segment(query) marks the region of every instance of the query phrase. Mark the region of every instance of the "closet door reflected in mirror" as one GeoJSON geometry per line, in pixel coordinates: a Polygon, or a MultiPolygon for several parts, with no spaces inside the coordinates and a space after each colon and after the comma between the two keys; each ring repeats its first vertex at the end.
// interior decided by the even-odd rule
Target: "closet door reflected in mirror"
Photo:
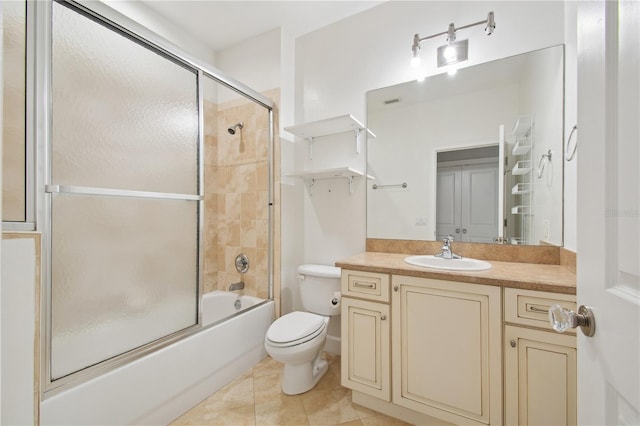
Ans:
{"type": "Polygon", "coordinates": [[[470,242],[491,243],[498,235],[498,166],[495,162],[438,167],[437,183],[436,239],[441,240],[450,234],[457,242],[470,242]]]}

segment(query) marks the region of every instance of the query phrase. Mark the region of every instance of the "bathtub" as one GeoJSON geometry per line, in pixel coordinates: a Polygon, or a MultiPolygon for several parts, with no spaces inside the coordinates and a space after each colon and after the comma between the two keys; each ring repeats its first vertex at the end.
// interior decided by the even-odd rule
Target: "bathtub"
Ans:
{"type": "Polygon", "coordinates": [[[202,330],[134,361],[46,399],[41,404],[40,419],[42,425],[86,425],[167,424],[186,411],[249,369],[266,356],[263,343],[265,334],[274,317],[274,302],[227,292],[215,291],[204,295],[202,303],[202,330]]]}

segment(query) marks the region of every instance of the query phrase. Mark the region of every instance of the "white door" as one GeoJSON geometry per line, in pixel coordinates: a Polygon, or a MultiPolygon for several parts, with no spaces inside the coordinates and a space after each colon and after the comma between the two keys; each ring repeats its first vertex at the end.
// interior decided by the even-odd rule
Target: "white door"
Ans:
{"type": "Polygon", "coordinates": [[[455,241],[462,242],[475,242],[492,243],[498,235],[499,213],[499,194],[498,163],[493,163],[438,167],[437,176],[437,190],[436,237],[439,241],[448,235],[453,236],[455,241]]]}
{"type": "Polygon", "coordinates": [[[498,163],[464,166],[462,170],[462,241],[468,242],[492,243],[498,235],[498,214],[499,207],[498,202],[499,194],[498,163]]]}
{"type": "Polygon", "coordinates": [[[640,176],[638,169],[640,162],[639,100],[640,96],[640,4],[637,0],[578,2],[578,155],[578,215],[577,222],[578,282],[577,303],[590,306],[595,314],[596,328],[594,337],[586,337],[578,331],[578,425],[640,425],[640,214],[640,176]]]}
{"type": "Polygon", "coordinates": [[[448,235],[454,236],[455,241],[461,241],[460,235],[461,229],[461,211],[460,207],[461,193],[461,176],[460,167],[456,166],[454,167],[438,167],[437,172],[436,211],[436,239],[441,240],[448,235]]]}

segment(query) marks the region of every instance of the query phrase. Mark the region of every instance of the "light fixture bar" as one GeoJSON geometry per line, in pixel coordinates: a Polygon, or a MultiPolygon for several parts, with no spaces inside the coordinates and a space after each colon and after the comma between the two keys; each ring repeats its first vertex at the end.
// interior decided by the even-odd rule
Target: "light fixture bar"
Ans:
{"type": "Polygon", "coordinates": [[[486,19],[456,28],[453,22],[449,24],[447,31],[440,32],[426,37],[422,37],[417,33],[413,35],[412,52],[412,58],[411,63],[413,67],[418,67],[420,63],[420,56],[419,52],[421,48],[421,42],[427,40],[435,38],[440,36],[447,35],[448,46],[438,48],[438,67],[467,60],[468,45],[466,40],[464,47],[455,42],[457,30],[465,29],[479,25],[485,24],[485,31],[486,35],[492,35],[496,26],[495,21],[494,12],[490,10],[486,19]]]}
{"type": "Polygon", "coordinates": [[[456,28],[453,23],[449,24],[448,30],[439,33],[424,37],[421,37],[417,34],[414,35],[414,46],[416,41],[420,42],[437,37],[444,35],[449,35],[453,27],[453,33],[459,30],[465,29],[479,25],[483,24],[487,25],[485,29],[487,35],[491,35],[496,26],[495,23],[494,12],[492,11],[488,13],[487,19],[470,24],[459,27],[456,28]]]}

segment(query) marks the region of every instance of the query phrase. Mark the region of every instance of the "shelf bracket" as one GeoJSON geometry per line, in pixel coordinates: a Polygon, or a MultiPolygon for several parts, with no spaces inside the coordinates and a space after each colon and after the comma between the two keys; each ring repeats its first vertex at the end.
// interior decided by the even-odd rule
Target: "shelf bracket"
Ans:
{"type": "Polygon", "coordinates": [[[360,147],[361,141],[360,141],[363,128],[358,128],[355,130],[356,148],[356,154],[359,154],[360,152],[360,147]]]}
{"type": "Polygon", "coordinates": [[[350,194],[354,193],[353,192],[353,176],[348,176],[347,179],[348,179],[349,189],[350,194]]]}
{"type": "Polygon", "coordinates": [[[313,197],[313,186],[316,182],[316,180],[315,179],[311,179],[308,181],[309,183],[307,186],[307,191],[309,191],[309,197],[313,197]]]}

